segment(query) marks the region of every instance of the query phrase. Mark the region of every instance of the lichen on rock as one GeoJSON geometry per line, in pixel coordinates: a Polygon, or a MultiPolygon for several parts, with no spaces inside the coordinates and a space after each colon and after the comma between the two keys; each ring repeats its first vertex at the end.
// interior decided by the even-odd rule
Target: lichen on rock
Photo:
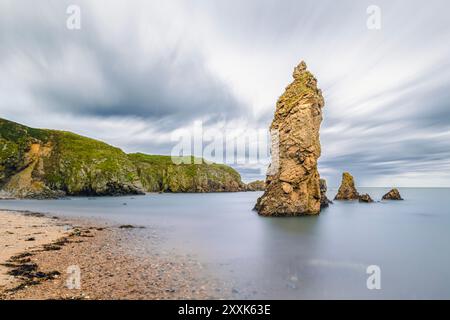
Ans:
{"type": "Polygon", "coordinates": [[[321,90],[317,88],[317,80],[307,69],[306,65],[303,61],[294,69],[293,76],[294,80],[286,89],[284,93],[277,102],[275,114],[271,127],[271,132],[276,132],[278,137],[277,145],[272,144],[272,164],[277,163],[277,170],[269,170],[266,180],[266,189],[264,195],[259,198],[255,207],[260,215],[269,216],[283,216],[314,215],[320,213],[321,203],[320,178],[317,167],[317,161],[321,153],[319,134],[320,125],[322,121],[322,109],[324,105],[324,101],[321,90]]]}

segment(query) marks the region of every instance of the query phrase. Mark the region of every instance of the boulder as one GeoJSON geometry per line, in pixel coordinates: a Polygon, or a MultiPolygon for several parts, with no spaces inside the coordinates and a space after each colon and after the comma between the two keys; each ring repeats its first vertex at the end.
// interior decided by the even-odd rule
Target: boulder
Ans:
{"type": "Polygon", "coordinates": [[[317,161],[321,153],[319,137],[319,131],[322,120],[322,109],[324,105],[324,101],[321,90],[317,88],[317,80],[307,69],[306,65],[303,61],[294,69],[293,76],[294,80],[285,90],[284,94],[277,101],[275,114],[271,127],[272,142],[272,162],[267,173],[265,194],[259,198],[255,207],[259,214],[265,216],[282,216],[315,215],[320,212],[321,206],[320,178],[317,167],[317,161]]]}
{"type": "Polygon", "coordinates": [[[356,189],[353,176],[349,173],[348,172],[344,172],[342,178],[341,186],[340,187],[336,196],[335,195],[335,200],[358,200],[359,198],[359,194],[356,189]]]}
{"type": "Polygon", "coordinates": [[[400,194],[398,190],[398,189],[395,188],[391,190],[382,197],[382,200],[403,200],[403,199],[400,194]]]}
{"type": "Polygon", "coordinates": [[[364,194],[359,196],[359,202],[370,203],[374,202],[372,198],[371,198],[369,194],[364,194]]]}

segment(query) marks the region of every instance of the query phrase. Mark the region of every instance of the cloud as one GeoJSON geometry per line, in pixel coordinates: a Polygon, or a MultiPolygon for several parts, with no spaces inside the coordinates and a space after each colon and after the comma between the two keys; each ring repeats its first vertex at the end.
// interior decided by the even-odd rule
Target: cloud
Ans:
{"type": "MultiPolygon", "coordinates": [[[[4,4],[11,12],[4,10],[2,16],[15,16],[14,20],[5,18],[1,32],[4,48],[1,52],[2,64],[16,79],[17,83],[33,101],[34,105],[50,112],[104,117],[117,116],[134,116],[157,119],[168,117],[178,117],[184,120],[197,116],[216,117],[234,117],[237,111],[243,109],[238,100],[230,91],[225,83],[221,82],[206,66],[202,51],[198,49],[180,27],[169,39],[164,39],[165,34],[155,34],[154,30],[165,26],[153,26],[152,20],[139,20],[136,11],[126,11],[122,14],[112,14],[103,25],[97,19],[105,11],[127,9],[119,3],[103,3],[104,7],[89,6],[89,2],[80,2],[82,17],[82,29],[78,31],[65,29],[65,9],[68,4],[54,1],[45,5],[34,15],[29,9],[29,1],[18,4],[4,4]],[[17,67],[23,67],[23,73],[17,73],[17,67]]],[[[145,8],[152,14],[157,7],[155,3],[145,8]]]]}
{"type": "MultiPolygon", "coordinates": [[[[328,179],[330,186],[337,186],[342,170],[353,172],[359,185],[370,186],[450,186],[450,141],[450,114],[448,89],[450,82],[450,25],[447,15],[450,5],[445,0],[419,1],[378,1],[382,16],[381,31],[368,30],[366,26],[368,1],[311,1],[307,0],[217,1],[48,1],[31,6],[29,1],[1,1],[0,15],[0,116],[33,126],[70,130],[114,144],[130,152],[138,151],[169,154],[174,144],[170,139],[172,131],[191,126],[194,121],[203,119],[205,128],[220,129],[228,122],[242,128],[269,128],[276,101],[290,81],[293,67],[303,58],[317,78],[326,100],[321,132],[322,156],[319,163],[322,176],[328,179]],[[66,9],[69,4],[79,4],[82,14],[82,30],[72,32],[66,28],[66,9]]],[[[266,164],[236,166],[246,180],[264,178],[259,172],[266,164]]]]}

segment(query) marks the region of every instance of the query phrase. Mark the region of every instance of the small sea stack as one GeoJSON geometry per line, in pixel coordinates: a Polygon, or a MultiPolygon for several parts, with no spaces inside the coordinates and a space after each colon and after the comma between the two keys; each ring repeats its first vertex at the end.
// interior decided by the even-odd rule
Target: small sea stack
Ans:
{"type": "Polygon", "coordinates": [[[272,154],[272,160],[266,180],[266,187],[264,195],[259,198],[255,207],[259,214],[265,216],[288,216],[311,215],[319,214],[321,207],[320,177],[317,166],[317,161],[321,153],[319,134],[320,125],[322,121],[322,109],[324,105],[324,101],[321,90],[317,86],[317,80],[307,69],[306,63],[302,61],[294,70],[293,75],[294,80],[286,89],[277,102],[274,118],[270,129],[272,136],[276,132],[277,139],[273,139],[271,148],[272,154]]]}
{"type": "Polygon", "coordinates": [[[348,172],[344,172],[342,177],[342,181],[339,189],[337,195],[336,195],[334,200],[359,200],[359,194],[356,189],[354,180],[353,176],[349,173],[348,172]]]}
{"type": "Polygon", "coordinates": [[[364,194],[359,196],[359,202],[368,203],[373,203],[374,201],[370,196],[369,194],[364,194]]]}
{"type": "Polygon", "coordinates": [[[320,179],[320,185],[321,203],[321,208],[325,208],[329,206],[329,204],[332,204],[333,202],[327,198],[326,191],[327,193],[327,183],[325,179],[320,179]]]}
{"type": "Polygon", "coordinates": [[[391,190],[382,197],[382,200],[403,200],[403,199],[400,194],[398,190],[398,189],[395,188],[391,190]]]}

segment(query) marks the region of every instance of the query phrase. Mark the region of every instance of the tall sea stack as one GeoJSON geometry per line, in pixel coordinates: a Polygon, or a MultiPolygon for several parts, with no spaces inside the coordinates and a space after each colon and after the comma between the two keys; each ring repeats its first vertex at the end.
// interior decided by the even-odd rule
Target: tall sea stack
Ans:
{"type": "Polygon", "coordinates": [[[285,216],[314,215],[320,212],[321,205],[320,178],[317,168],[317,161],[321,153],[319,134],[320,125],[322,120],[322,109],[324,105],[324,101],[321,90],[317,88],[317,80],[307,69],[306,65],[303,61],[294,69],[293,76],[294,80],[286,89],[284,93],[277,102],[274,118],[270,129],[272,134],[276,133],[277,138],[272,140],[272,163],[267,173],[265,194],[259,198],[255,207],[259,214],[265,216],[285,216]]]}

